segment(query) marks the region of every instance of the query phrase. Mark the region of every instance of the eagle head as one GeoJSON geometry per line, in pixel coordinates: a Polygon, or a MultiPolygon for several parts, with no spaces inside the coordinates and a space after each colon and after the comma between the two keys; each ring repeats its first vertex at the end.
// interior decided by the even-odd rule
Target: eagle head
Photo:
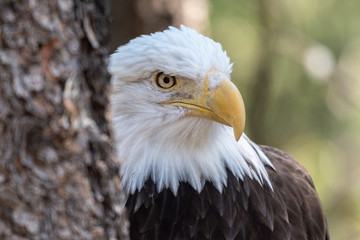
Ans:
{"type": "Polygon", "coordinates": [[[172,27],[164,31],[138,37],[132,40],[128,44],[119,47],[109,60],[109,71],[112,75],[112,87],[111,106],[116,145],[119,158],[123,161],[121,172],[123,184],[130,193],[141,188],[146,180],[150,178],[155,182],[159,190],[165,187],[176,193],[180,181],[188,182],[196,191],[201,191],[205,181],[211,181],[220,191],[226,182],[226,169],[231,170],[235,176],[242,178],[246,175],[261,182],[269,180],[264,165],[271,165],[266,156],[243,134],[245,123],[245,108],[240,92],[230,80],[232,63],[221,45],[189,28],[181,25],[180,29],[172,27]]]}

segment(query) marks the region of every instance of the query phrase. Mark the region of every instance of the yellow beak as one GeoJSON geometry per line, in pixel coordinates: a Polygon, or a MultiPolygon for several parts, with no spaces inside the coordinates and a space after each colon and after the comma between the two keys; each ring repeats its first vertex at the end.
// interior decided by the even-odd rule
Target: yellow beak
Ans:
{"type": "Polygon", "coordinates": [[[228,78],[222,78],[220,83],[213,89],[209,90],[209,78],[213,77],[215,72],[210,72],[204,82],[203,91],[198,98],[184,99],[177,99],[161,103],[167,105],[184,107],[189,109],[192,111],[187,115],[207,118],[232,127],[233,128],[236,141],[239,140],[244,130],[245,124],[245,109],[242,97],[239,91],[233,83],[228,78]]]}

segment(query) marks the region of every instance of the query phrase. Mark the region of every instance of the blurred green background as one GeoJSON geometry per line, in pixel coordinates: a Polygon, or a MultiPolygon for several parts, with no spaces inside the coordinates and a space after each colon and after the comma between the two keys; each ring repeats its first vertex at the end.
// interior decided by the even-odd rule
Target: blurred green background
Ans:
{"type": "Polygon", "coordinates": [[[234,63],[232,79],[237,85],[242,93],[247,107],[247,122],[246,133],[258,143],[277,147],[295,156],[308,170],[312,176],[321,199],[326,213],[332,239],[360,239],[360,79],[360,0],[326,0],[318,1],[308,0],[210,0],[210,37],[221,43],[234,63]]]}

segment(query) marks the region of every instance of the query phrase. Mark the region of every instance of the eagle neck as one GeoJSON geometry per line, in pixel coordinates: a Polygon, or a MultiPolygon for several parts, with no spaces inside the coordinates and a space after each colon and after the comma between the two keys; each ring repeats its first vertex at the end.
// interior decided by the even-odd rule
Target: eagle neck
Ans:
{"type": "Polygon", "coordinates": [[[211,182],[218,191],[222,192],[223,188],[227,183],[227,173],[226,169],[229,169],[236,178],[243,180],[245,176],[258,181],[261,185],[266,184],[271,186],[265,167],[267,165],[272,167],[271,163],[258,146],[251,141],[244,133],[238,142],[236,142],[231,128],[207,119],[197,118],[183,118],[182,121],[178,121],[171,124],[171,128],[151,129],[146,129],[150,134],[145,134],[143,129],[141,133],[137,133],[135,128],[131,134],[125,132],[121,135],[117,134],[116,138],[118,149],[118,155],[123,162],[121,170],[122,182],[127,192],[131,194],[143,187],[146,180],[151,179],[155,184],[159,192],[163,189],[169,189],[176,195],[181,182],[189,183],[196,191],[201,192],[206,181],[211,182]]]}

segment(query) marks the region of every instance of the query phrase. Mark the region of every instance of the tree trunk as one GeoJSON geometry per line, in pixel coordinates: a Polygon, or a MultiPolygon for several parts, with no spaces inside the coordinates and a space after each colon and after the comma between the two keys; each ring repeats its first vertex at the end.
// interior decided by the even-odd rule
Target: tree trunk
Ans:
{"type": "Polygon", "coordinates": [[[250,124],[249,123],[251,137],[255,142],[267,145],[267,137],[266,120],[268,116],[267,110],[269,105],[269,101],[271,92],[272,80],[271,76],[272,72],[272,63],[274,56],[273,48],[274,40],[274,28],[272,22],[273,21],[271,11],[273,2],[270,0],[259,0],[258,11],[259,23],[261,27],[259,32],[261,44],[261,49],[259,52],[257,67],[251,89],[251,98],[248,117],[250,124]]]}
{"type": "Polygon", "coordinates": [[[113,0],[112,2],[111,13],[113,21],[111,25],[111,39],[110,48],[112,53],[120,44],[121,46],[130,40],[142,34],[147,34],[166,29],[169,26],[173,26],[177,27],[181,24],[194,28],[200,32],[204,33],[207,30],[209,19],[208,20],[209,12],[208,0],[127,0],[113,0]]]}
{"type": "Polygon", "coordinates": [[[109,85],[109,78],[106,68],[109,15],[108,0],[0,0],[0,239],[125,239],[127,226],[123,212],[123,200],[118,173],[119,164],[113,156],[109,131],[109,125],[105,116],[108,103],[107,93],[109,85]]]}

